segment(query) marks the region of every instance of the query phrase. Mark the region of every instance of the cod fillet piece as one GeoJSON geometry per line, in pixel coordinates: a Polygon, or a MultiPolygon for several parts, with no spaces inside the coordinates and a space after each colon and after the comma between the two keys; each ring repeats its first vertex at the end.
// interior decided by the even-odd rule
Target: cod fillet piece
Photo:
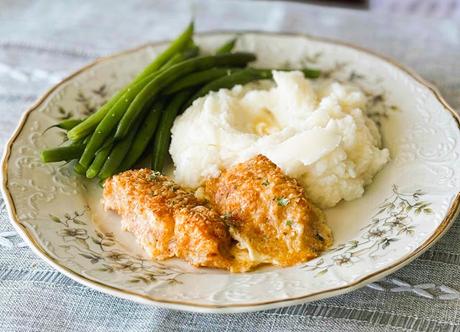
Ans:
{"type": "Polygon", "coordinates": [[[230,248],[231,244],[231,238],[228,231],[219,214],[205,205],[191,193],[183,189],[167,177],[148,169],[126,171],[105,181],[103,195],[104,209],[116,211],[122,218],[122,228],[134,234],[139,242],[151,258],[162,260],[176,256],[184,259],[193,265],[228,269],[231,264],[230,248]]]}
{"type": "Polygon", "coordinates": [[[307,261],[318,256],[320,252],[332,245],[332,234],[321,211],[310,203],[305,196],[303,188],[296,180],[285,175],[280,168],[263,155],[258,155],[249,160],[224,171],[216,178],[208,179],[204,185],[205,194],[210,200],[215,209],[224,217],[224,221],[229,227],[232,237],[238,241],[238,247],[242,250],[248,250],[246,255],[238,254],[237,250],[232,251],[236,261],[232,270],[246,270],[253,266],[265,263],[269,263],[280,266],[288,266],[307,261]]]}

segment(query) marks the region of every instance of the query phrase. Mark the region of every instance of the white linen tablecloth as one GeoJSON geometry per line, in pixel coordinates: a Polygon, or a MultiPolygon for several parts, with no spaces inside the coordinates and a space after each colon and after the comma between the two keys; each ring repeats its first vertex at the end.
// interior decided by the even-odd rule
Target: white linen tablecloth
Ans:
{"type": "MultiPolygon", "coordinates": [[[[143,43],[175,37],[194,15],[198,31],[207,31],[215,29],[291,31],[331,37],[355,43],[392,57],[416,70],[424,77],[437,85],[449,103],[455,108],[460,109],[460,20],[453,18],[443,19],[400,15],[312,6],[284,2],[208,0],[194,1],[150,1],[146,0],[124,1],[88,1],[0,0],[0,144],[3,148],[25,109],[49,87],[94,58],[143,43]]],[[[186,330],[209,331],[385,331],[460,331],[460,227],[457,221],[448,233],[433,247],[412,263],[384,280],[348,294],[307,304],[254,313],[217,315],[180,312],[142,305],[103,294],[76,283],[51,268],[32,253],[16,234],[10,224],[2,200],[0,202],[0,331],[171,331],[186,330]]]]}

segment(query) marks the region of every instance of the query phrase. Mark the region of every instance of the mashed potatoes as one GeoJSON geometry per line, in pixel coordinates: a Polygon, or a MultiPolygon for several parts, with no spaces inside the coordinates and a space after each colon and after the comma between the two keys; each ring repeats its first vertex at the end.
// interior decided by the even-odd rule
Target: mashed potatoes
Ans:
{"type": "Polygon", "coordinates": [[[373,177],[389,160],[389,150],[380,148],[380,136],[377,127],[364,113],[366,99],[363,93],[355,87],[327,81],[313,83],[305,78],[301,72],[275,72],[273,76],[275,83],[265,82],[258,85],[236,86],[232,90],[222,89],[197,100],[174,122],[170,151],[175,167],[175,181],[187,187],[198,187],[205,178],[218,176],[221,169],[226,168],[260,153],[266,156],[283,169],[285,173],[298,179],[305,188],[310,200],[323,208],[335,206],[340,200],[352,200],[361,196],[365,186],[371,182],[373,177]]]}

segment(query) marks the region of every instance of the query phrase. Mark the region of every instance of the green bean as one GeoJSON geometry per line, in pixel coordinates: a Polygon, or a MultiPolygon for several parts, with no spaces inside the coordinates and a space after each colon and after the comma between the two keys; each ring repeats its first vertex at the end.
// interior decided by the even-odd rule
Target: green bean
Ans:
{"type": "MultiPolygon", "coordinates": [[[[210,82],[204,86],[197,92],[193,96],[186,104],[188,106],[196,99],[205,95],[211,91],[217,91],[224,88],[231,88],[236,85],[249,83],[255,80],[264,79],[271,79],[273,70],[271,69],[266,69],[247,68],[234,72],[229,75],[218,78],[215,80],[210,82]]],[[[303,72],[304,76],[308,78],[315,78],[320,75],[320,71],[313,69],[302,69],[299,71],[303,72]]]]}
{"type": "Polygon", "coordinates": [[[83,121],[85,121],[82,119],[68,119],[62,121],[56,125],[58,127],[65,130],[70,130],[83,121]]]}
{"type": "Polygon", "coordinates": [[[51,149],[43,150],[40,155],[42,161],[46,163],[64,161],[68,161],[79,158],[83,151],[85,147],[83,144],[75,144],[73,145],[64,146],[51,149]]]}
{"type": "Polygon", "coordinates": [[[109,177],[113,175],[119,167],[131,146],[138,127],[140,123],[140,120],[135,125],[132,131],[122,140],[115,144],[112,150],[107,158],[98,175],[98,176],[102,181],[109,177]]]}
{"type": "Polygon", "coordinates": [[[184,103],[190,96],[193,92],[185,90],[175,95],[162,114],[159,126],[155,134],[154,139],[154,143],[152,159],[152,169],[161,172],[163,168],[164,162],[166,156],[168,151],[171,138],[171,129],[177,114],[178,114],[184,103]]]}
{"type": "Polygon", "coordinates": [[[321,71],[317,69],[314,69],[307,68],[299,70],[302,71],[305,77],[308,78],[314,79],[319,77],[321,75],[321,71]]]}
{"type": "Polygon", "coordinates": [[[176,64],[191,58],[195,57],[199,54],[199,50],[198,46],[194,45],[193,46],[187,49],[180,53],[177,53],[166,62],[161,68],[161,70],[164,70],[176,64]]]}
{"type": "Polygon", "coordinates": [[[130,88],[126,92],[117,102],[98,124],[91,137],[79,161],[80,165],[85,168],[85,172],[90,165],[96,153],[103,145],[106,138],[111,134],[126,110],[135,97],[150,80],[154,79],[156,74],[154,73],[135,84],[130,88]]]}
{"type": "Polygon", "coordinates": [[[86,170],[86,168],[85,168],[77,162],[74,166],[74,170],[77,174],[85,176],[86,170]]]}
{"type": "Polygon", "coordinates": [[[160,70],[164,70],[170,67],[175,64],[179,63],[179,62],[183,61],[183,54],[181,53],[177,53],[166,62],[160,69],[160,70]]]}
{"type": "Polygon", "coordinates": [[[249,62],[255,60],[255,56],[250,53],[234,53],[228,54],[205,56],[194,58],[177,64],[162,72],[145,86],[129,106],[128,110],[124,114],[117,128],[115,136],[118,139],[123,138],[131,128],[139,116],[143,108],[148,101],[154,99],[161,89],[167,86],[176,80],[180,76],[218,66],[244,66],[249,62]]]}
{"type": "Polygon", "coordinates": [[[192,87],[207,83],[221,77],[229,75],[241,69],[237,68],[213,68],[207,70],[193,73],[186,76],[176,81],[172,84],[163,92],[165,95],[169,95],[181,90],[192,87]]]}
{"type": "MultiPolygon", "coordinates": [[[[86,148],[86,146],[90,138],[91,137],[87,136],[83,138],[78,140],[78,141],[71,142],[72,145],[79,145],[83,144],[86,148]]],[[[78,156],[77,160],[79,158],[78,156]]]]}
{"type": "Polygon", "coordinates": [[[194,30],[194,24],[192,21],[183,32],[169,45],[167,49],[160,54],[152,63],[150,63],[136,79],[141,79],[158,70],[162,66],[176,53],[180,52],[188,46],[192,37],[194,30]]]}
{"type": "Polygon", "coordinates": [[[45,129],[43,133],[44,133],[50,129],[53,128],[58,128],[66,130],[70,130],[83,121],[82,119],[66,119],[62,121],[45,129]]]}
{"type": "Polygon", "coordinates": [[[237,41],[237,39],[236,37],[228,41],[223,44],[217,49],[215,54],[221,54],[230,53],[233,49],[237,41]]]}
{"type": "Polygon", "coordinates": [[[148,144],[153,136],[158,125],[159,121],[164,105],[163,100],[155,104],[147,115],[135,137],[127,155],[125,157],[120,167],[119,166],[119,171],[123,171],[128,169],[134,165],[139,159],[145,150],[148,144]]]}
{"type": "MultiPolygon", "coordinates": [[[[100,148],[103,141],[109,134],[110,130],[117,125],[121,117],[131,102],[147,83],[153,79],[156,74],[154,73],[147,76],[126,90],[125,94],[114,104],[110,110],[97,126],[86,149],[81,158],[80,165],[84,167],[88,167],[97,150],[100,148]]],[[[198,48],[194,46],[181,53],[176,53],[177,57],[173,56],[164,66],[173,66],[176,61],[181,61],[184,59],[195,56],[198,52],[198,48]]]]}
{"type": "Polygon", "coordinates": [[[96,176],[97,176],[108,157],[112,149],[113,144],[109,144],[96,153],[96,155],[92,163],[86,172],[86,177],[90,179],[95,177],[96,176]]]}
{"type": "Polygon", "coordinates": [[[180,53],[183,54],[183,60],[186,60],[197,56],[200,54],[200,50],[199,46],[194,43],[193,40],[191,40],[190,45],[180,53]]]}
{"type": "Polygon", "coordinates": [[[92,132],[103,119],[110,110],[124,95],[132,86],[155,72],[169,60],[174,54],[183,50],[189,43],[193,34],[194,27],[192,22],[182,33],[182,34],[173,41],[166,50],[162,52],[159,56],[139,74],[136,77],[132,82],[128,84],[115,95],[96,112],[91,115],[84,121],[68,131],[68,138],[74,141],[86,136],[92,132]]]}
{"type": "MultiPolygon", "coordinates": [[[[83,175],[84,177],[86,169],[83,167],[77,162],[76,162],[73,167],[75,172],[80,175],[83,175]]],[[[82,143],[86,146],[90,138],[91,137],[87,136],[86,137],[81,139],[77,142],[73,142],[72,145],[77,145],[82,143]]],[[[78,159],[80,157],[78,157],[74,159],[78,159]]]]}
{"type": "MultiPolygon", "coordinates": [[[[152,73],[127,89],[124,95],[116,103],[98,124],[86,148],[79,161],[79,164],[87,169],[92,161],[98,149],[100,149],[105,139],[108,137],[112,130],[118,123],[138,93],[150,82],[157,76],[157,73],[152,73]]],[[[158,72],[159,77],[163,72],[167,73],[168,69],[158,72]]],[[[196,52],[191,49],[190,56],[196,52]]],[[[117,140],[122,138],[115,136],[117,140]]]]}
{"type": "Polygon", "coordinates": [[[119,92],[102,106],[98,110],[98,111],[90,115],[87,119],[68,131],[67,135],[69,139],[73,141],[77,141],[81,138],[91,133],[97,125],[111,108],[123,94],[125,92],[125,88],[119,92]]]}
{"type": "Polygon", "coordinates": [[[204,86],[197,92],[193,96],[187,103],[187,106],[191,104],[194,100],[205,95],[211,91],[217,91],[224,88],[231,88],[236,85],[249,83],[249,82],[260,79],[270,79],[272,76],[271,70],[264,70],[251,68],[248,68],[235,72],[227,76],[222,77],[210,82],[204,86]]]}

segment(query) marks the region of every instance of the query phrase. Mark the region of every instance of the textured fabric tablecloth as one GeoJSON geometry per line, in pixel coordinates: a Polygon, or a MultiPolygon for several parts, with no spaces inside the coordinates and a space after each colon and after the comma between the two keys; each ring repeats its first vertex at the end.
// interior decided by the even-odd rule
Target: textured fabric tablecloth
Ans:
{"type": "MultiPolygon", "coordinates": [[[[49,87],[65,76],[96,57],[152,40],[159,40],[174,37],[194,15],[199,32],[217,29],[292,31],[326,36],[353,42],[392,57],[415,69],[425,78],[435,83],[452,106],[460,110],[460,23],[458,18],[434,19],[418,16],[390,15],[381,13],[317,7],[291,3],[252,1],[147,1],[46,1],[0,0],[0,146],[4,146],[25,109],[49,87]]],[[[0,331],[165,331],[188,330],[211,331],[370,331],[420,330],[425,331],[460,331],[460,228],[458,220],[447,234],[433,247],[411,264],[383,280],[349,294],[308,304],[255,313],[216,315],[173,311],[134,303],[103,294],[76,283],[52,269],[29,250],[10,226],[3,203],[0,203],[0,331]]]]}

